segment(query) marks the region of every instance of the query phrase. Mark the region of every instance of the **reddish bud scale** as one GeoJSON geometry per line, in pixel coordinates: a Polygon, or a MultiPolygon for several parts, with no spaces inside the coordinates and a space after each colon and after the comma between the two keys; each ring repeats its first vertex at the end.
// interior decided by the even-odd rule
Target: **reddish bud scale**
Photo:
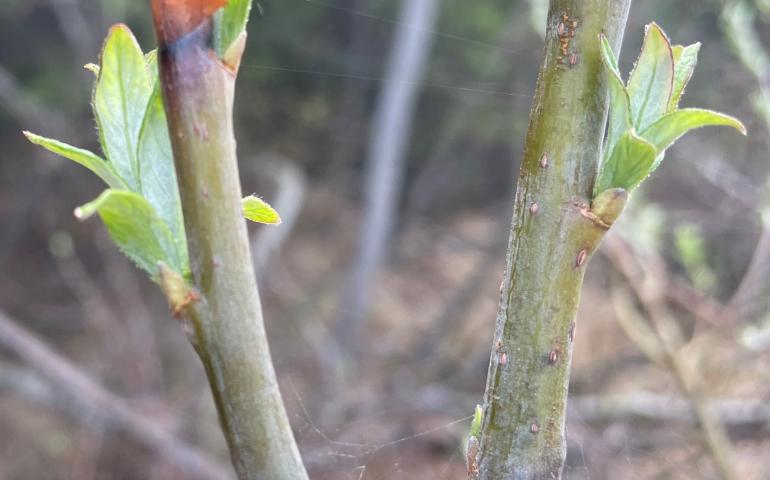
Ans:
{"type": "Polygon", "coordinates": [[[227,4],[229,0],[152,0],[151,5],[159,43],[165,45],[172,43],[195,29],[215,12],[227,4]]]}

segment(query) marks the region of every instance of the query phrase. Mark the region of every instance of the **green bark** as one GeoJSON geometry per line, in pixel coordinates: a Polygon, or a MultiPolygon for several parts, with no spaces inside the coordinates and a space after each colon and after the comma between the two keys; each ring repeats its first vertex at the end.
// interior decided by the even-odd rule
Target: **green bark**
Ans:
{"type": "Polygon", "coordinates": [[[484,402],[485,412],[477,460],[478,478],[484,480],[511,479],[560,479],[566,454],[565,414],[577,308],[586,265],[627,198],[623,193],[602,200],[603,206],[596,212],[590,210],[592,190],[600,160],[607,113],[607,93],[600,53],[599,33],[604,33],[618,52],[631,0],[551,0],[549,10],[544,57],[537,84],[518,184],[506,267],[484,402]]]}
{"type": "Polygon", "coordinates": [[[302,480],[307,478],[284,408],[270,356],[242,212],[241,193],[232,120],[232,107],[237,61],[227,66],[217,59],[212,49],[211,20],[207,19],[197,28],[164,45],[163,30],[159,29],[161,43],[159,51],[160,70],[188,241],[193,284],[196,291],[191,304],[183,306],[191,340],[204,364],[235,468],[240,479],[302,480]]]}

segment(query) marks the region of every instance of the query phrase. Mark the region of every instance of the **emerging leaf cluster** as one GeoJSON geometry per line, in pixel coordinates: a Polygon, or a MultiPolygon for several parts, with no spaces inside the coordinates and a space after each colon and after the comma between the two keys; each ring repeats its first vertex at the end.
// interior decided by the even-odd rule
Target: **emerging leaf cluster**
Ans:
{"type": "Polygon", "coordinates": [[[252,4],[252,0],[229,0],[228,4],[214,14],[214,48],[219,58],[225,58],[228,50],[236,41],[241,34],[245,32],[252,4]]]}
{"type": "Polygon", "coordinates": [[[99,65],[87,66],[96,74],[92,102],[103,158],[91,152],[27,132],[24,133],[30,141],[80,164],[97,174],[109,187],[98,198],[76,209],[75,214],[81,220],[97,214],[102,218],[112,238],[121,250],[156,281],[158,280],[158,263],[162,262],[182,276],[189,276],[189,264],[186,239],[169,135],[157,72],[157,60],[154,51],[145,56],[131,32],[126,26],[120,24],[111,28],[103,47],[99,65]]]}
{"type": "Polygon", "coordinates": [[[707,126],[731,126],[745,135],[745,128],[739,120],[725,114],[703,109],[679,109],[679,103],[696,65],[700,44],[672,46],[664,31],[655,22],[646,26],[642,50],[626,85],[620,75],[617,60],[605,35],[600,36],[602,59],[607,73],[610,99],[610,111],[608,128],[603,153],[603,160],[594,188],[594,198],[611,189],[621,189],[630,192],[661,164],[667,148],[691,129],[707,126]]]}
{"type": "MultiPolygon", "coordinates": [[[[190,271],[186,237],[171,145],[160,85],[155,51],[144,54],[130,30],[121,24],[111,28],[103,47],[99,65],[86,65],[96,75],[92,103],[94,115],[104,158],[92,152],[28,132],[23,132],[30,141],[90,169],[110,187],[94,200],[76,209],[74,214],[80,219],[87,219],[98,213],[105,224],[111,237],[120,249],[155,281],[160,281],[160,264],[182,278],[189,278],[190,271]]],[[[251,1],[234,0],[218,14],[217,41],[226,48],[244,31],[251,1]]],[[[253,195],[243,199],[244,215],[252,221],[271,224],[281,223],[277,212],[265,202],[253,195]]]]}

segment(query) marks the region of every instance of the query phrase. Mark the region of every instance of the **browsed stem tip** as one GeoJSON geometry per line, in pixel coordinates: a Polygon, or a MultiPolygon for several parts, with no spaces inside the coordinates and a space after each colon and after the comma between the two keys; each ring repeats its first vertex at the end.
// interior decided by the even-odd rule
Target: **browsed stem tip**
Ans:
{"type": "Polygon", "coordinates": [[[159,43],[162,46],[170,44],[194,30],[199,26],[216,11],[227,4],[229,0],[152,0],[151,5],[159,43]]]}

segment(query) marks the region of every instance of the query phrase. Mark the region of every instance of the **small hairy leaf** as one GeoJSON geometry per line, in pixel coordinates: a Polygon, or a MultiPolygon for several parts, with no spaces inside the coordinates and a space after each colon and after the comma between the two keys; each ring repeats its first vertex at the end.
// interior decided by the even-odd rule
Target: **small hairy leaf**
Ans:
{"type": "Polygon", "coordinates": [[[620,79],[620,83],[625,86],[620,73],[617,59],[607,38],[602,32],[599,36],[600,42],[602,59],[607,69],[608,69],[620,79]]]}
{"type": "Polygon", "coordinates": [[[607,158],[609,153],[613,150],[621,135],[630,128],[632,123],[631,119],[630,100],[624,84],[617,67],[616,58],[606,37],[600,34],[602,59],[607,70],[608,83],[610,96],[610,110],[604,158],[607,158]]]}
{"type": "Polygon", "coordinates": [[[130,30],[125,26],[119,24],[111,28],[102,50],[99,74],[94,91],[93,104],[102,147],[107,157],[127,185],[133,190],[139,190],[139,169],[137,157],[137,145],[146,107],[152,91],[148,72],[144,55],[130,30]]]}
{"type": "Polygon", "coordinates": [[[481,405],[477,405],[475,409],[472,421],[470,430],[469,435],[473,437],[478,437],[480,436],[484,413],[483,409],[481,405]]]}
{"type": "Polygon", "coordinates": [[[673,55],[669,41],[664,33],[657,24],[653,23],[646,26],[645,38],[640,55],[628,81],[628,92],[630,99],[633,123],[637,131],[641,131],[667,112],[673,88],[674,66],[673,55]]]}
{"type": "Polygon", "coordinates": [[[672,94],[669,102],[668,113],[677,109],[682,96],[687,85],[692,76],[697,63],[700,48],[701,44],[699,42],[686,47],[680,46],[672,47],[674,62],[675,63],[672,94]]]}
{"type": "Polygon", "coordinates": [[[29,141],[46,149],[53,153],[57,154],[75,162],[87,168],[97,175],[109,186],[113,188],[126,188],[126,186],[111,164],[89,151],[75,147],[59,141],[47,138],[25,131],[24,134],[29,141]]]}
{"type": "Polygon", "coordinates": [[[666,115],[654,123],[641,133],[641,137],[652,143],[661,154],[653,166],[653,171],[662,160],[664,151],[679,138],[690,130],[707,126],[731,126],[745,135],[746,131],[744,125],[738,120],[728,115],[704,109],[681,109],[666,115]]]}
{"type": "Polygon", "coordinates": [[[224,58],[226,52],[246,28],[252,4],[252,0],[230,0],[226,6],[214,14],[214,44],[215,50],[219,58],[224,58]]]}
{"type": "Polygon", "coordinates": [[[146,199],[131,191],[108,189],[93,201],[76,209],[75,214],[81,220],[89,218],[98,213],[106,226],[111,237],[121,250],[156,281],[158,280],[158,262],[164,262],[171,268],[183,275],[187,273],[187,260],[177,250],[170,231],[146,199]]]}
{"type": "Polygon", "coordinates": [[[148,73],[148,77],[151,85],[155,86],[159,76],[158,64],[157,49],[153,49],[145,54],[145,58],[146,66],[148,73]]]}
{"type": "Polygon", "coordinates": [[[628,81],[628,86],[624,87],[617,66],[617,61],[606,38],[600,34],[600,48],[603,62],[608,74],[610,109],[609,123],[603,151],[604,160],[600,167],[594,188],[593,201],[610,197],[611,189],[621,189],[629,193],[641,183],[663,160],[666,148],[691,129],[712,125],[730,126],[746,134],[743,124],[733,117],[712,111],[699,109],[678,109],[679,102],[696,66],[700,44],[696,43],[685,47],[679,45],[672,47],[666,35],[654,22],[646,26],[642,50],[628,81]],[[626,115],[630,109],[630,119],[626,115]]]}
{"type": "Polygon", "coordinates": [[[640,184],[648,175],[657,155],[657,151],[653,145],[644,139],[636,135],[633,130],[628,130],[621,136],[610,157],[601,167],[594,190],[594,199],[603,192],[615,188],[623,189],[630,192],[640,184]]]}
{"type": "Polygon", "coordinates": [[[243,209],[243,214],[245,218],[251,221],[259,223],[276,225],[281,223],[281,219],[278,213],[265,201],[253,195],[245,197],[242,201],[243,209]]]}
{"type": "Polygon", "coordinates": [[[83,165],[93,171],[111,187],[95,200],[77,209],[75,214],[82,219],[99,213],[114,241],[125,254],[157,281],[158,277],[158,262],[163,262],[181,275],[189,275],[187,244],[166,117],[159,83],[156,50],[144,55],[131,32],[124,25],[116,25],[110,31],[104,45],[99,66],[91,65],[85,66],[97,75],[93,98],[94,114],[98,125],[101,144],[108,160],[82,149],[26,132],[27,138],[32,142],[83,165]]]}
{"type": "Polygon", "coordinates": [[[177,244],[178,250],[183,253],[186,259],[187,251],[183,219],[171,144],[169,136],[165,112],[159,83],[157,83],[147,105],[138,145],[138,153],[141,193],[154,208],[161,219],[166,222],[177,244]]]}

